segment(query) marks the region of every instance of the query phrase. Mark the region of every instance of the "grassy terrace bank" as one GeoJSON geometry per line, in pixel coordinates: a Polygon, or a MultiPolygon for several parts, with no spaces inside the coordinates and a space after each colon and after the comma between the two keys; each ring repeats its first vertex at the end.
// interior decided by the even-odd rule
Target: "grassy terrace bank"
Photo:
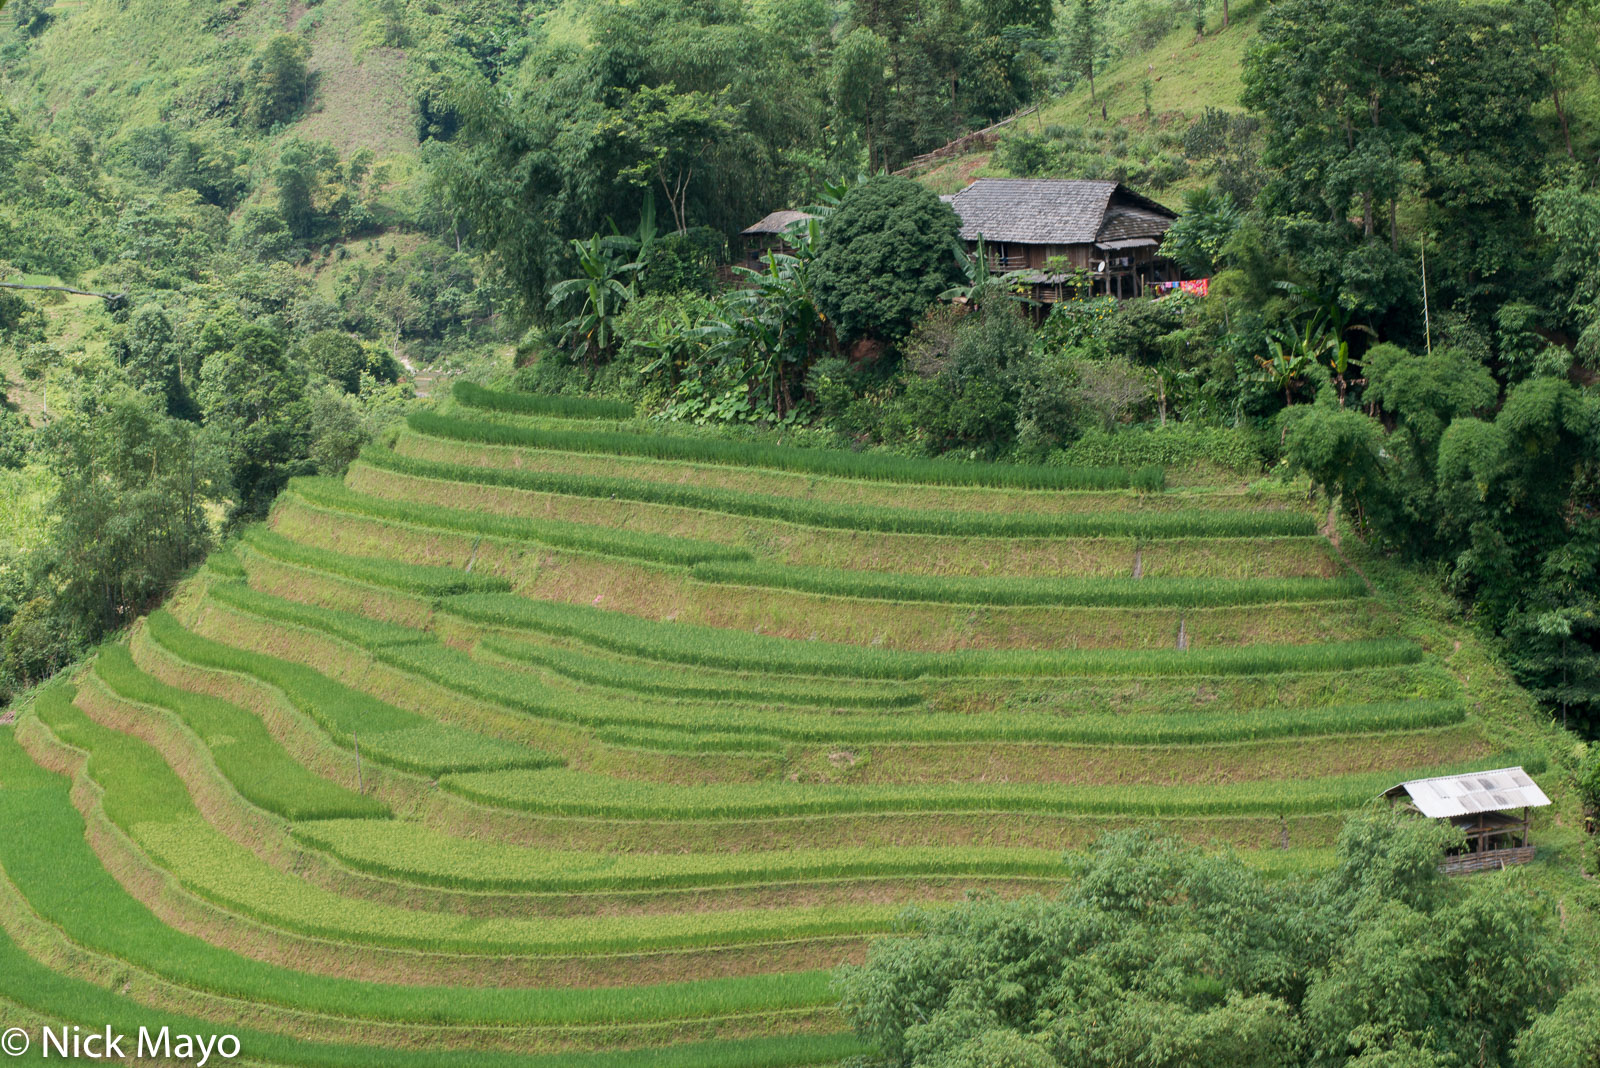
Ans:
{"type": "Polygon", "coordinates": [[[941,905],[974,888],[1005,895],[1049,892],[1075,871],[1068,852],[1101,829],[1155,821],[1193,840],[1247,843],[1253,866],[1277,879],[1323,868],[1340,818],[1401,778],[1508,763],[1545,768],[1542,740],[1484,702],[1482,667],[1461,670],[1461,638],[1343,559],[1303,497],[1284,485],[1187,487],[1157,471],[966,464],[657,433],[620,404],[457,387],[448,402],[362,454],[343,480],[295,479],[266,524],[245,531],[122,642],[107,645],[73,680],[43,689],[0,741],[0,1003],[61,1022],[169,1021],[206,1032],[237,1016],[248,1056],[290,1065],[792,1065],[839,1062],[862,1051],[834,1007],[829,970],[895,930],[905,904],[941,905]]]}

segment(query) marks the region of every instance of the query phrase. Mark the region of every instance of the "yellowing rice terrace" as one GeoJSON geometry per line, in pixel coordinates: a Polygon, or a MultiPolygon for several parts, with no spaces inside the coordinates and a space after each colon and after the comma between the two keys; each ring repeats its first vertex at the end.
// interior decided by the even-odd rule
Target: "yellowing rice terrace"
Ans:
{"type": "Polygon", "coordinates": [[[27,1019],[236,1034],[252,1059],[291,1065],[781,1065],[837,1062],[865,1050],[838,1008],[830,970],[899,931],[905,907],[1056,891],[1071,874],[1064,854],[1108,829],[1152,821],[1200,845],[1236,847],[1269,877],[1327,867],[1342,818],[1400,780],[1480,767],[1543,766],[1539,740],[1479,709],[1458,635],[1383,592],[1327,537],[1329,517],[1299,490],[1206,479],[1189,486],[1161,471],[960,464],[646,433],[625,406],[462,388],[352,464],[345,479],[294,481],[264,525],[249,530],[71,682],[52,682],[0,743],[1,997],[27,1019]]]}

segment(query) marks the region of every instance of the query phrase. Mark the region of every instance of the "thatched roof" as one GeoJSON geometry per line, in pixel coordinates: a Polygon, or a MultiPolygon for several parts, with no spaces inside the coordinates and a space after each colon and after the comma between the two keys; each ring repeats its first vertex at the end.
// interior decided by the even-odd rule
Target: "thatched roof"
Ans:
{"type": "Polygon", "coordinates": [[[1160,237],[1177,213],[1114,182],[1089,180],[980,178],[952,197],[950,202],[961,220],[961,238],[971,241],[981,236],[987,241],[1033,244],[1072,245],[1160,237]]]}
{"type": "Polygon", "coordinates": [[[792,224],[815,217],[805,212],[785,209],[772,212],[754,224],[740,232],[743,236],[768,234],[780,234],[786,231],[792,224]]]}

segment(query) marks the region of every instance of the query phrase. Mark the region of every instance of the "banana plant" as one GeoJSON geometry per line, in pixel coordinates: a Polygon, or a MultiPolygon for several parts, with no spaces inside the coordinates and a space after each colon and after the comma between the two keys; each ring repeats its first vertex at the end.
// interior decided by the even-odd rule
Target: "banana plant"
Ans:
{"type": "Polygon", "coordinates": [[[660,232],[657,220],[657,214],[653,195],[646,195],[642,205],[640,221],[634,235],[623,235],[618,232],[613,220],[611,224],[613,232],[613,249],[625,250],[632,255],[634,269],[629,282],[630,299],[638,295],[639,286],[660,232]]]}
{"type": "Polygon", "coordinates": [[[1318,346],[1317,359],[1327,359],[1337,388],[1340,407],[1344,406],[1349,384],[1350,348],[1349,333],[1359,331],[1375,337],[1375,333],[1368,325],[1353,323],[1354,313],[1339,303],[1336,293],[1318,290],[1290,281],[1278,281],[1273,285],[1289,294],[1296,304],[1310,308],[1312,312],[1304,325],[1304,332],[1308,337],[1313,331],[1326,337],[1326,343],[1318,346]]]}
{"type": "Polygon", "coordinates": [[[620,253],[637,248],[635,239],[618,235],[604,236],[597,234],[587,241],[574,239],[570,242],[580,273],[576,276],[551,285],[547,309],[576,308],[570,318],[562,324],[562,343],[572,345],[575,352],[593,367],[609,357],[616,344],[615,325],[617,316],[636,292],[633,282],[641,265],[638,260],[626,260],[620,253]]]}
{"type": "Polygon", "coordinates": [[[1305,375],[1330,349],[1332,341],[1316,322],[1308,319],[1301,324],[1298,331],[1281,328],[1271,331],[1267,339],[1268,355],[1264,358],[1258,358],[1266,377],[1283,390],[1287,407],[1292,404],[1292,389],[1305,375]]]}
{"type": "Polygon", "coordinates": [[[805,212],[819,219],[825,219],[837,209],[844,197],[853,187],[867,180],[866,173],[860,173],[854,179],[846,178],[836,181],[823,179],[816,203],[805,208],[805,212]]]}
{"type": "Polygon", "coordinates": [[[980,234],[974,251],[969,253],[958,239],[954,244],[954,252],[963,274],[963,281],[939,293],[939,299],[975,303],[991,292],[998,291],[1017,301],[1030,304],[1035,303],[1026,296],[1028,285],[1025,275],[1039,273],[1035,271],[1014,271],[997,276],[990,267],[986,244],[980,234]]]}
{"type": "Polygon", "coordinates": [[[769,249],[764,271],[734,268],[746,285],[726,293],[718,309],[695,333],[706,343],[706,355],[717,364],[721,377],[745,382],[752,416],[763,411],[781,419],[793,412],[795,388],[812,360],[823,353],[837,351],[837,339],[816,297],[809,273],[821,227],[815,218],[784,235],[794,253],[784,254],[769,249]]]}
{"type": "Polygon", "coordinates": [[[631,344],[651,354],[654,358],[639,370],[640,376],[647,378],[663,373],[667,375],[669,385],[675,389],[679,384],[682,369],[690,363],[697,348],[697,331],[702,322],[696,308],[669,304],[660,315],[648,318],[639,324],[639,333],[631,339],[631,344]]]}

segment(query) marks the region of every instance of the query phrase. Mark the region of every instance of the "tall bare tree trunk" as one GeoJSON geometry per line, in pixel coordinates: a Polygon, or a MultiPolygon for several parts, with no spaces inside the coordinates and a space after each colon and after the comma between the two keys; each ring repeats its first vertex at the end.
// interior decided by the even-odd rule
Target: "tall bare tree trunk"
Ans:
{"type": "Polygon", "coordinates": [[[1552,78],[1552,98],[1564,137],[1566,151],[1569,158],[1574,158],[1574,152],[1567,114],[1563,106],[1559,87],[1555,82],[1553,73],[1552,78]]]}

